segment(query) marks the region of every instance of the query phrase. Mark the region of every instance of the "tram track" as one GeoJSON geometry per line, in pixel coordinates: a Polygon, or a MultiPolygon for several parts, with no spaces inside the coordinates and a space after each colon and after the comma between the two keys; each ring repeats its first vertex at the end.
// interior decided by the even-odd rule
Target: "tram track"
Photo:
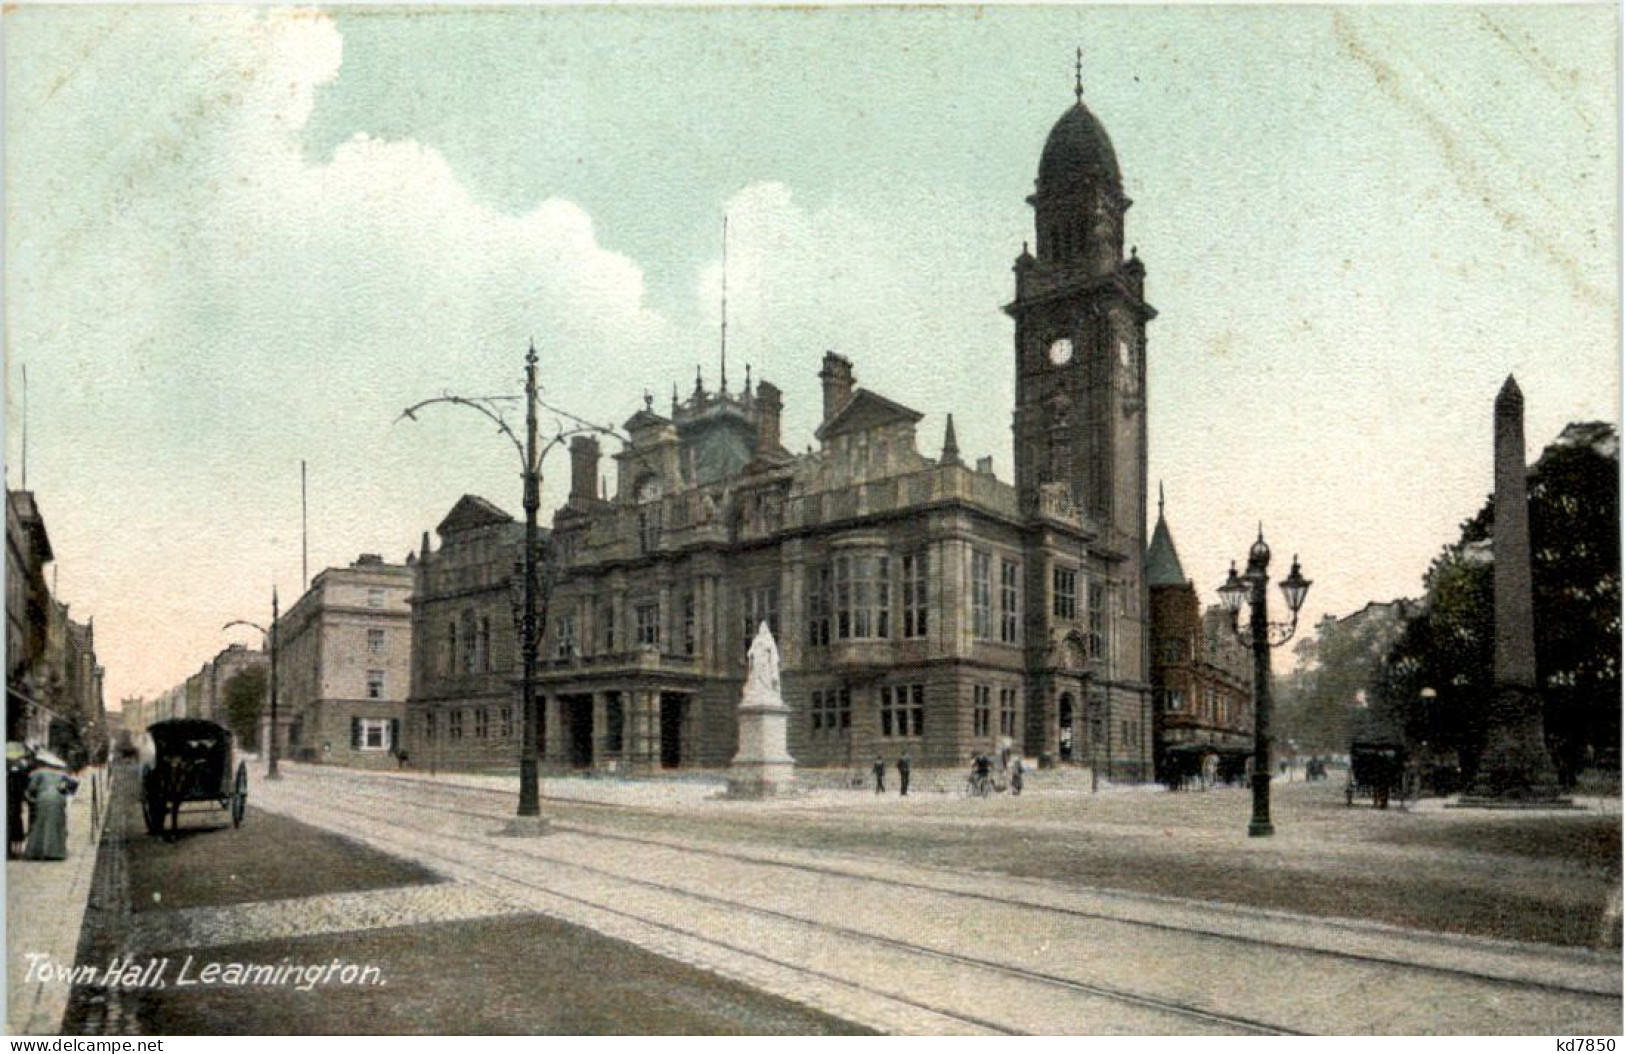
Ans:
{"type": "MultiPolygon", "coordinates": [[[[814,931],[824,936],[876,945],[892,951],[998,975],[1050,991],[1127,1006],[1192,1024],[1247,1034],[1286,1035],[1302,1034],[1292,1029],[1261,1020],[971,956],[894,937],[798,915],[587,864],[550,857],[542,858],[510,848],[506,852],[518,861],[538,861],[666,895],[673,895],[725,911],[739,912],[814,931]]],[[[563,900],[786,969],[816,977],[874,998],[895,1002],[988,1031],[1004,1034],[1023,1034],[1022,1030],[973,1014],[928,1003],[784,959],[692,929],[619,909],[467,860],[465,855],[443,852],[423,844],[423,829],[370,812],[325,801],[319,802],[321,809],[354,817],[370,825],[381,824],[415,837],[414,850],[455,869],[470,869],[498,882],[563,900]]],[[[414,802],[368,794],[366,798],[390,805],[501,823],[507,816],[423,802],[414,802]]],[[[692,852],[683,847],[648,839],[650,844],[673,853],[692,852]]],[[[573,835],[595,836],[592,831],[556,824],[573,835]]],[[[849,880],[864,877],[833,870],[830,875],[849,880]]],[[[741,862],[769,863],[739,856],[741,862]]]]}
{"type": "MultiPolygon", "coordinates": [[[[1367,964],[1520,989],[1528,989],[1619,1003],[1620,995],[1548,980],[1508,977],[1482,971],[1286,941],[1114,914],[1029,900],[1004,890],[998,895],[812,863],[785,860],[580,825],[553,820],[552,827],[580,836],[645,846],[764,867],[772,867],[896,889],[1014,907],[1087,922],[1101,922],[1211,940],[1252,948],[1290,952],[1332,961],[1367,964]]],[[[430,788],[511,800],[513,794],[493,788],[481,788],[408,777],[372,776],[368,782],[380,787],[403,782],[430,788]]],[[[366,795],[372,799],[497,822],[507,820],[508,813],[480,811],[431,802],[407,802],[387,795],[366,795]]],[[[620,810],[648,811],[628,804],[587,801],[568,797],[543,795],[541,799],[563,805],[620,810]]]]}

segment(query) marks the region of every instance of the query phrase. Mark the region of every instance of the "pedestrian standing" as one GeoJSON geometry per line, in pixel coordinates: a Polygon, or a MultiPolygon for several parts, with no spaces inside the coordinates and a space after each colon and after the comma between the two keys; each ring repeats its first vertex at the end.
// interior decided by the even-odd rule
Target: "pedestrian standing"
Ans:
{"type": "Polygon", "coordinates": [[[880,794],[884,792],[884,777],[886,768],[886,764],[882,756],[877,755],[873,765],[873,773],[875,780],[875,793],[880,794]]]}
{"type": "Polygon", "coordinates": [[[27,755],[12,759],[8,758],[7,767],[8,845],[7,858],[18,856],[26,837],[26,827],[24,819],[24,798],[29,783],[32,761],[27,755]]]}
{"type": "Polygon", "coordinates": [[[1022,790],[1023,782],[1024,765],[1020,756],[1016,756],[1013,760],[1010,770],[1010,785],[1013,796],[1019,796],[1022,790]]]}
{"type": "Polygon", "coordinates": [[[904,750],[897,762],[900,784],[900,796],[906,796],[908,792],[910,779],[910,760],[908,751],[904,750]]]}
{"type": "Polygon", "coordinates": [[[43,768],[31,773],[26,798],[33,810],[24,853],[25,858],[37,860],[61,860],[67,858],[67,809],[69,797],[77,788],[77,781],[63,772],[49,768],[43,768]]]}

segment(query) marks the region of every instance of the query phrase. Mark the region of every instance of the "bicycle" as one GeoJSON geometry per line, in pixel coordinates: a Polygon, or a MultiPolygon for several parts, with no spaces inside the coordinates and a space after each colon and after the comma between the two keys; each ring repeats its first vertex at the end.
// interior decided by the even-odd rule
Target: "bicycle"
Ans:
{"type": "Polygon", "coordinates": [[[964,796],[985,798],[991,796],[995,788],[991,777],[975,774],[968,776],[963,790],[964,796]]]}

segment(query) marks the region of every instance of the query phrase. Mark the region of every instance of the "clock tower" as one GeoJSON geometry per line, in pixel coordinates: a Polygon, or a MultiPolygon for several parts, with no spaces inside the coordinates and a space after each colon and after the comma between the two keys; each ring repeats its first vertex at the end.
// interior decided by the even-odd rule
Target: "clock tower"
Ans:
{"type": "Polygon", "coordinates": [[[1144,548],[1146,430],[1145,405],[1145,326],[1156,314],[1143,298],[1144,267],[1135,253],[1124,254],[1123,220],[1131,201],[1124,195],[1116,156],[1103,126],[1082,102],[1081,78],[1075,103],[1055,124],[1043,149],[1034,193],[1026,200],[1035,210],[1036,255],[1025,245],[1015,264],[1016,298],[1005,310],[1015,319],[1016,389],[1014,424],[1016,482],[1025,509],[1035,511],[1045,484],[1065,484],[1064,492],[1084,518],[1104,530],[1112,547],[1140,553],[1144,548]]]}
{"type": "Polygon", "coordinates": [[[1143,562],[1146,544],[1146,326],[1156,313],[1144,300],[1144,267],[1133,249],[1125,253],[1124,218],[1129,207],[1115,153],[1103,125],[1082,102],[1081,62],[1075,102],[1055,123],[1042,150],[1034,193],[1027,200],[1034,210],[1035,236],[1014,262],[1016,297],[1005,309],[1015,322],[1016,387],[1013,432],[1018,501],[1028,524],[1027,610],[1029,679],[1028,744],[1041,755],[1099,765],[1111,778],[1150,779],[1153,729],[1148,659],[1147,595],[1143,562]]]}

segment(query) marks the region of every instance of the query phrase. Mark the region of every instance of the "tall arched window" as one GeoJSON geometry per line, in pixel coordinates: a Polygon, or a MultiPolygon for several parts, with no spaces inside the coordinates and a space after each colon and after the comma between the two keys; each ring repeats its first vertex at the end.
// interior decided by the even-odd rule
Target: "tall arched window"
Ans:
{"type": "Polygon", "coordinates": [[[634,501],[638,506],[638,530],[640,549],[645,552],[653,550],[658,545],[661,523],[659,500],[662,496],[661,478],[651,472],[638,479],[633,492],[634,501]]]}
{"type": "Polygon", "coordinates": [[[462,639],[462,673],[473,673],[476,669],[476,655],[478,643],[473,612],[465,610],[462,614],[460,632],[462,639]]]}

